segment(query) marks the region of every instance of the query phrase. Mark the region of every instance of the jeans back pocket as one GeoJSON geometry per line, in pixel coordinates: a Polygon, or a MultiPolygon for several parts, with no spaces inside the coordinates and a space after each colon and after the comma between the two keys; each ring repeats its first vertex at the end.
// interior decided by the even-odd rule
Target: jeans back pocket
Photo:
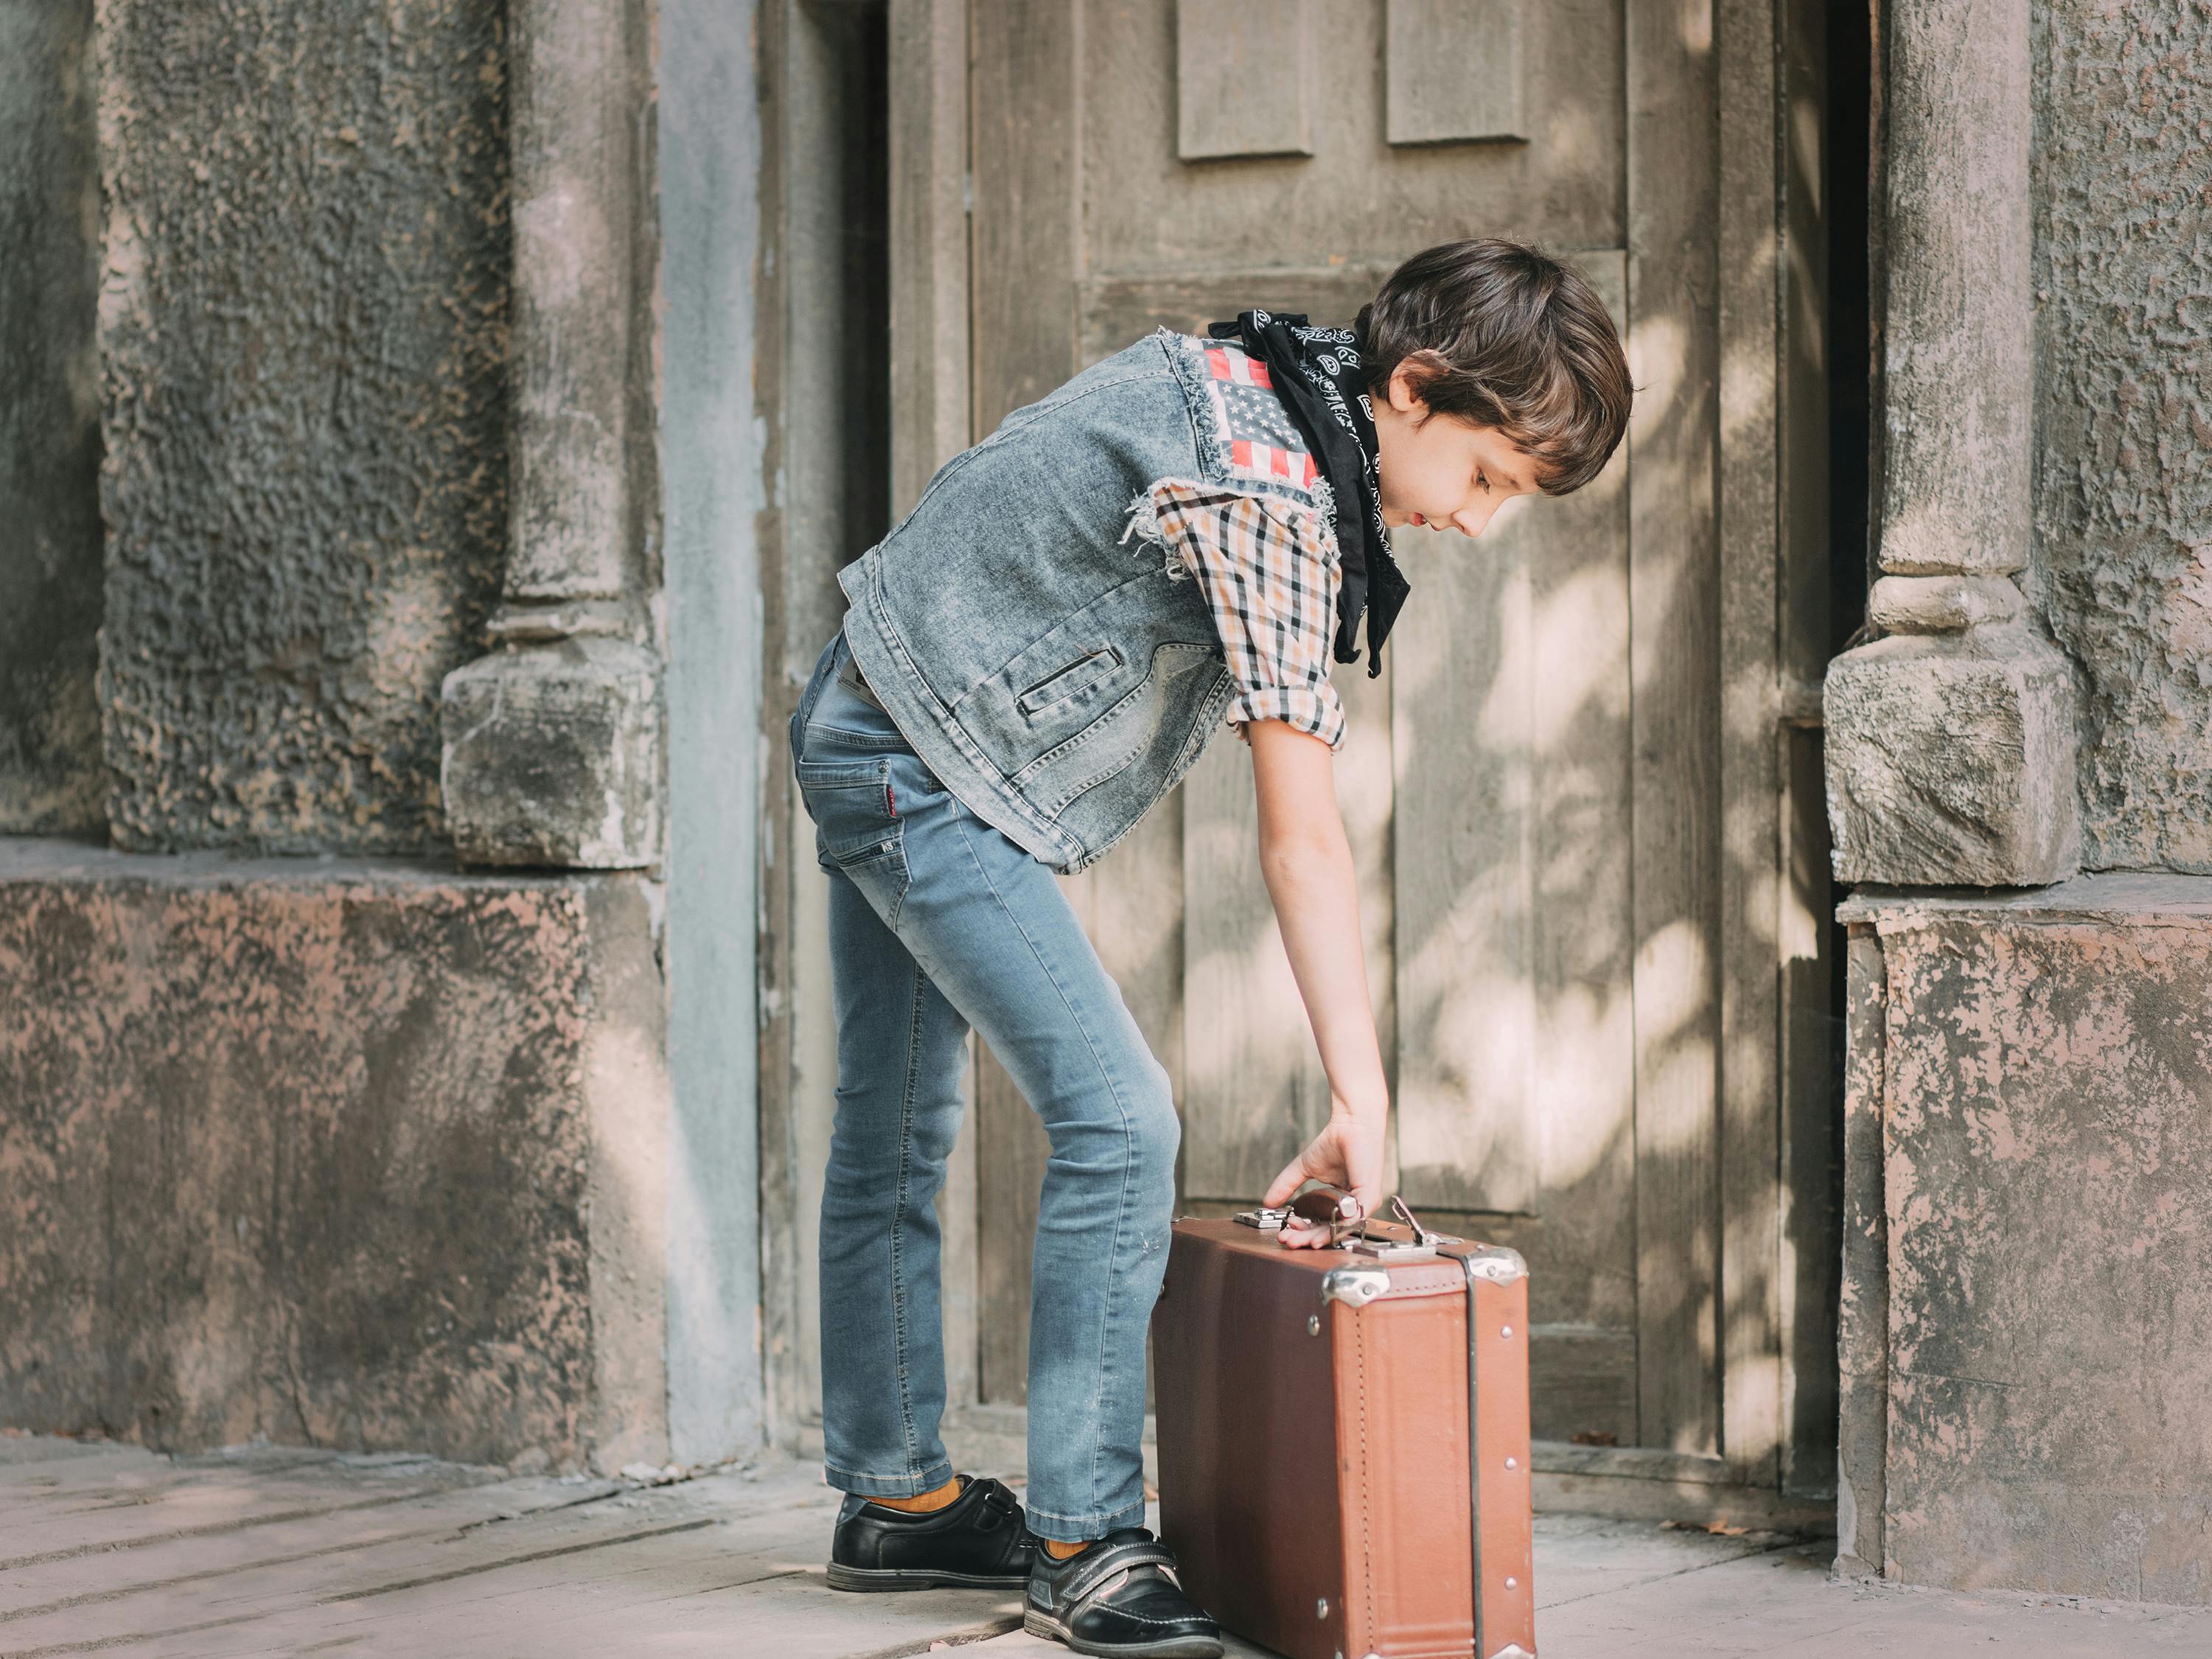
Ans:
{"type": "Polygon", "coordinates": [[[889,756],[862,757],[846,755],[817,759],[803,757],[795,762],[795,772],[807,810],[817,824],[821,853],[831,863],[846,869],[898,854],[902,836],[889,756]]]}

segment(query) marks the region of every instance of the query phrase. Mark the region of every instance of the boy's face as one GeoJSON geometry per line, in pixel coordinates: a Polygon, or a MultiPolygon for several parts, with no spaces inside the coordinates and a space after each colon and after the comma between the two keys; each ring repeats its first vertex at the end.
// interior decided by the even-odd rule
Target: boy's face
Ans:
{"type": "Polygon", "coordinates": [[[1498,506],[1516,495],[1536,493],[1535,462],[1495,430],[1452,416],[1430,415],[1419,392],[1418,372],[1401,362],[1393,372],[1387,398],[1375,400],[1382,515],[1387,526],[1416,525],[1479,537],[1498,506]]]}

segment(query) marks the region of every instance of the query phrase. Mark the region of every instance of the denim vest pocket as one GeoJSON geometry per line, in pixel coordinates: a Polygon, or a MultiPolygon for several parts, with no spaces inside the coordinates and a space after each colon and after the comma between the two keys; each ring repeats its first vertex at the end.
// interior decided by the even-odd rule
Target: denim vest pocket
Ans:
{"type": "MultiPolygon", "coordinates": [[[[1158,631],[1158,605],[1146,590],[1165,583],[1156,573],[1131,573],[1058,617],[1049,628],[968,689],[951,710],[1008,775],[1017,773],[1038,756],[1078,732],[1139,682],[1148,669],[1151,642],[1144,635],[1158,631]]],[[[1211,624],[1201,614],[1198,625],[1211,633],[1211,624]]]]}
{"type": "Polygon", "coordinates": [[[1110,645],[1091,652],[1024,690],[1015,701],[1021,713],[1032,718],[1086,690],[1123,665],[1125,659],[1121,650],[1110,645]]]}
{"type": "Polygon", "coordinates": [[[1048,816],[1057,817],[1072,801],[1112,779],[1157,745],[1172,704],[1182,700],[1163,694],[1217,660],[1217,650],[1204,645],[1170,641],[1154,647],[1142,679],[1082,729],[1035,759],[1009,780],[1048,816]]]}

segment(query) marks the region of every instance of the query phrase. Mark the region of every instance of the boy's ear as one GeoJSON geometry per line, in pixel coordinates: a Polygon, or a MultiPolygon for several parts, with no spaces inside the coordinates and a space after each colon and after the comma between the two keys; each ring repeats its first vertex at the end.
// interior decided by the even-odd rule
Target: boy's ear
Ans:
{"type": "Polygon", "coordinates": [[[1438,353],[1430,349],[1411,353],[1393,368],[1388,389],[1390,404],[1401,413],[1411,413],[1426,407],[1426,388],[1431,382],[1449,371],[1449,363],[1438,353]]]}

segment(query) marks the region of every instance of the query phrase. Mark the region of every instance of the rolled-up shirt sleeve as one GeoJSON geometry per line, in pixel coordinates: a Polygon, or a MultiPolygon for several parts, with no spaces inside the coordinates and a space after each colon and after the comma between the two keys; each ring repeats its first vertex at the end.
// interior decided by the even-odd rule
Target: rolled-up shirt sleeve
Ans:
{"type": "Polygon", "coordinates": [[[1237,690],[1224,718],[1249,740],[1243,726],[1255,720],[1279,720],[1339,749],[1347,733],[1344,708],[1328,676],[1340,558],[1332,532],[1320,514],[1276,498],[1213,490],[1198,485],[1165,483],[1155,487],[1153,504],[1163,538],[1199,583],[1223,645],[1237,690]]]}

